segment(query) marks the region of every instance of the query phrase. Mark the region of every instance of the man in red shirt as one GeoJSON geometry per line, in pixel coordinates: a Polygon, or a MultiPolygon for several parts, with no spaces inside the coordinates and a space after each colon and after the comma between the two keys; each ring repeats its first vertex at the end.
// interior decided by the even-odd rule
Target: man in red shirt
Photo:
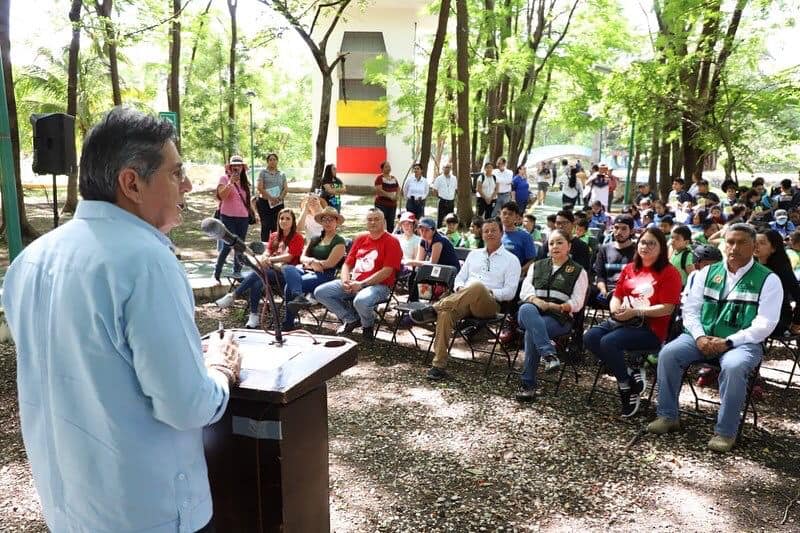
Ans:
{"type": "Polygon", "coordinates": [[[356,237],[342,267],[340,280],[331,281],[321,285],[314,291],[314,298],[340,319],[343,325],[337,330],[337,334],[350,333],[361,324],[364,340],[371,341],[374,336],[375,307],[389,298],[390,290],[394,284],[397,271],[401,268],[402,250],[398,240],[386,231],[386,222],[382,211],[373,207],[368,213],[366,219],[367,232],[356,237]]]}

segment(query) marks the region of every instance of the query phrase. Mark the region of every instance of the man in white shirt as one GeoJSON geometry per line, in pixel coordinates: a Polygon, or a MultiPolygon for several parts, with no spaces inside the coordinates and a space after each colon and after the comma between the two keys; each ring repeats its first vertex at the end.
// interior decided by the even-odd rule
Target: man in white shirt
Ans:
{"type": "Polygon", "coordinates": [[[497,196],[493,210],[492,217],[498,217],[503,206],[507,202],[511,200],[511,190],[513,179],[513,172],[506,167],[506,158],[500,157],[497,161],[497,165],[493,172],[497,187],[497,196]]]}
{"type": "Polygon", "coordinates": [[[455,212],[454,205],[454,201],[457,188],[457,178],[451,172],[452,167],[450,163],[446,163],[443,167],[443,173],[437,177],[435,179],[431,186],[434,193],[438,198],[437,227],[442,227],[444,218],[447,214],[455,212]]]}
{"type": "Polygon", "coordinates": [[[713,438],[708,443],[709,449],[719,452],[728,452],[735,443],[740,421],[740,412],[744,405],[749,374],[759,363],[763,354],[761,343],[773,330],[778,322],[783,291],[779,278],[767,268],[754,261],[755,232],[751,225],[739,223],[731,225],[725,235],[727,260],[707,266],[695,274],[691,287],[685,295],[683,310],[684,333],[660,350],[658,365],[658,418],[647,426],[648,432],[660,434],[679,430],[678,401],[684,369],[692,363],[709,359],[719,359],[720,366],[719,385],[721,405],[713,438]]]}
{"type": "Polygon", "coordinates": [[[427,375],[428,379],[439,380],[446,378],[447,374],[444,369],[448,359],[448,348],[455,324],[461,319],[467,316],[482,318],[493,317],[499,310],[499,302],[511,301],[516,294],[521,273],[521,268],[518,259],[501,245],[502,228],[496,218],[484,221],[482,232],[485,248],[474,250],[469,254],[457,276],[454,285],[455,292],[431,306],[411,312],[411,319],[416,323],[436,322],[436,331],[434,344],[435,352],[432,366],[427,375]]]}
{"type": "Polygon", "coordinates": [[[403,193],[407,200],[406,205],[406,210],[414,214],[417,220],[424,216],[425,203],[429,192],[429,187],[428,180],[423,176],[421,164],[416,163],[413,167],[413,176],[407,178],[403,185],[403,193]]]}

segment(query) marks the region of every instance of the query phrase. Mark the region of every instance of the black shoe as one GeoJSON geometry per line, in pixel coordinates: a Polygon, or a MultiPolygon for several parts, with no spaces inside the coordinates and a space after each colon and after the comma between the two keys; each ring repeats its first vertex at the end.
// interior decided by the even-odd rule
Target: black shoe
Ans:
{"type": "Polygon", "coordinates": [[[240,281],[243,279],[243,276],[241,272],[239,271],[234,271],[231,276],[231,278],[235,280],[240,281]]]}
{"type": "Polygon", "coordinates": [[[429,323],[435,321],[437,317],[437,313],[433,306],[428,306],[421,309],[416,309],[411,311],[410,314],[411,319],[414,323],[421,324],[429,323]]]}
{"type": "Polygon", "coordinates": [[[535,388],[531,387],[521,384],[518,390],[515,395],[515,399],[520,402],[524,402],[528,403],[532,402],[536,400],[536,395],[535,388]]]}
{"type": "Polygon", "coordinates": [[[628,418],[634,416],[638,411],[640,404],[640,398],[641,388],[636,387],[634,379],[629,379],[630,387],[626,388],[619,388],[619,392],[621,401],[621,416],[624,418],[628,418]]]}
{"type": "Polygon", "coordinates": [[[286,303],[287,308],[292,314],[296,315],[299,311],[313,306],[314,305],[303,296],[301,295],[296,297],[292,300],[286,303]]]}
{"type": "Polygon", "coordinates": [[[368,326],[370,327],[363,327],[362,332],[362,336],[364,341],[368,342],[372,342],[375,338],[373,326],[368,326]]]}
{"type": "Polygon", "coordinates": [[[345,323],[336,330],[336,334],[345,334],[352,333],[361,323],[357,320],[345,323]]]}
{"type": "Polygon", "coordinates": [[[631,372],[631,378],[629,381],[631,384],[631,390],[632,394],[641,395],[645,388],[644,373],[642,369],[633,369],[633,372],[631,372]]]}
{"type": "Polygon", "coordinates": [[[448,375],[445,370],[437,367],[431,367],[427,373],[426,378],[430,380],[435,380],[437,381],[447,379],[448,375]]]}

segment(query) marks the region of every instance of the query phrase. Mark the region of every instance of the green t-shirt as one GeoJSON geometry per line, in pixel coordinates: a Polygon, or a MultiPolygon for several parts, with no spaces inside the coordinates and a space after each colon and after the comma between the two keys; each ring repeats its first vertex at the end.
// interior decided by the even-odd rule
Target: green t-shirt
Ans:
{"type": "Polygon", "coordinates": [[[454,246],[458,246],[461,241],[462,237],[460,232],[456,231],[453,231],[455,232],[448,234],[443,235],[448,238],[453,245],[454,246]]]}
{"type": "Polygon", "coordinates": [[[673,252],[670,258],[670,262],[680,273],[682,282],[682,286],[686,284],[688,273],[686,269],[688,266],[693,264],[694,260],[692,251],[688,247],[680,251],[673,251],[673,252]]]}
{"type": "MultiPolygon", "coordinates": [[[[338,245],[346,245],[345,240],[341,235],[337,234],[333,238],[328,244],[324,244],[321,237],[315,238],[310,242],[306,251],[307,256],[320,260],[326,260],[330,255],[333,249],[338,245]]],[[[332,270],[336,267],[327,270],[332,270]]]]}
{"type": "Polygon", "coordinates": [[[539,229],[535,229],[530,233],[531,235],[533,240],[537,242],[542,242],[543,237],[542,233],[539,229]]]}
{"type": "Polygon", "coordinates": [[[461,240],[457,246],[459,247],[472,249],[483,248],[483,241],[474,235],[470,232],[462,234],[461,240]]]}

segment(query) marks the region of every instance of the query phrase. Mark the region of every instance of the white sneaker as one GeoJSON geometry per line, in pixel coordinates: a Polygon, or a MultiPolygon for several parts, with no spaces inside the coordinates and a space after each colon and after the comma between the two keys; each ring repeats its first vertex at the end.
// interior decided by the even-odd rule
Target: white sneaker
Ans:
{"type": "Polygon", "coordinates": [[[552,356],[544,356],[542,362],[545,372],[549,372],[558,369],[561,365],[561,363],[557,356],[552,355],[552,356]]]}
{"type": "Polygon", "coordinates": [[[259,328],[260,320],[260,315],[257,313],[250,313],[248,320],[245,326],[245,328],[251,329],[255,329],[259,328]]]}
{"type": "Polygon", "coordinates": [[[222,297],[215,302],[220,309],[224,309],[230,307],[233,303],[235,298],[233,293],[227,293],[222,297]]]}

